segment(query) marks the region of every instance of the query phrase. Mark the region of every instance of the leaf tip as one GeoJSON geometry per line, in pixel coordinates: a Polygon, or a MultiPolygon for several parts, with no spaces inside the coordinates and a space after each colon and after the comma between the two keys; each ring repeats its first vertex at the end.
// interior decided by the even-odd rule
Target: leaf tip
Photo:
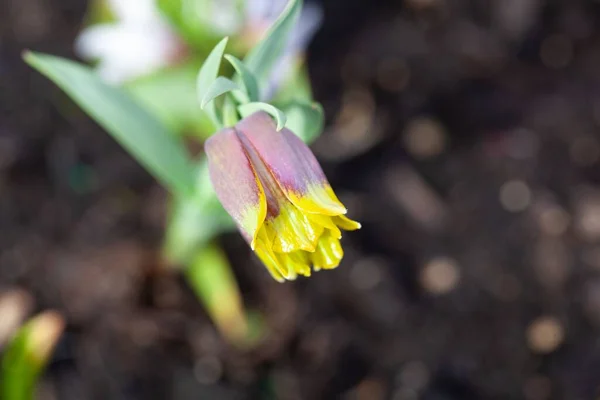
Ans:
{"type": "Polygon", "coordinates": [[[34,61],[35,55],[32,51],[28,49],[24,49],[21,53],[21,56],[22,58],[26,63],[31,65],[34,61]]]}
{"type": "Polygon", "coordinates": [[[277,120],[277,124],[276,131],[278,132],[282,130],[285,125],[285,120],[278,118],[277,120]]]}
{"type": "Polygon", "coordinates": [[[225,48],[228,42],[229,38],[229,36],[225,36],[217,45],[217,47],[221,47],[225,48]]]}

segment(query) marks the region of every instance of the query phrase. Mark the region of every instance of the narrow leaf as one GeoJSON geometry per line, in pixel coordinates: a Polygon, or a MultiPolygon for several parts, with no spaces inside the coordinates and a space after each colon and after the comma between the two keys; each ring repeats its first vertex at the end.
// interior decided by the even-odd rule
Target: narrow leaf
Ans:
{"type": "Polygon", "coordinates": [[[226,126],[233,126],[239,121],[239,117],[234,100],[230,96],[226,96],[224,100],[223,107],[222,106],[223,112],[223,121],[226,126]]]}
{"type": "Polygon", "coordinates": [[[270,75],[273,66],[282,53],[288,41],[290,32],[298,18],[302,7],[302,0],[290,0],[287,6],[274,24],[269,30],[263,40],[249,52],[244,61],[249,70],[257,76],[260,87],[264,87],[270,75]]]}
{"type": "Polygon", "coordinates": [[[249,101],[253,102],[258,101],[259,97],[259,90],[257,81],[254,75],[241,60],[232,55],[226,54],[224,57],[235,69],[240,79],[243,84],[246,94],[248,95],[249,101]]]}
{"type": "Polygon", "coordinates": [[[288,73],[286,78],[282,80],[276,89],[274,97],[270,98],[269,101],[274,104],[285,104],[291,102],[300,101],[308,103],[313,103],[313,95],[307,69],[305,65],[296,63],[288,73]]]}
{"type": "Polygon", "coordinates": [[[89,115],[94,119],[137,160],[164,185],[172,192],[181,196],[191,195],[194,186],[195,170],[182,142],[121,89],[107,85],[89,68],[75,62],[57,57],[38,53],[26,52],[23,57],[27,63],[51,80],[63,90],[89,115]]]}
{"type": "Polygon", "coordinates": [[[231,231],[236,229],[234,222],[221,205],[215,195],[213,190],[210,186],[205,194],[206,198],[199,203],[196,199],[173,199],[170,205],[170,210],[163,248],[163,252],[169,261],[175,264],[182,264],[187,262],[197,247],[205,244],[216,235],[222,232],[231,231]]]}
{"type": "MultiPolygon", "coordinates": [[[[208,91],[218,75],[219,70],[224,51],[228,41],[227,36],[217,44],[206,59],[201,68],[198,74],[196,86],[198,99],[200,103],[202,103],[208,91]]],[[[205,109],[207,113],[213,121],[218,127],[222,127],[222,121],[218,115],[214,103],[209,103],[205,109]]]]}
{"type": "MultiPolygon", "coordinates": [[[[169,20],[170,25],[185,42],[199,53],[204,54],[208,53],[214,44],[220,39],[218,30],[216,30],[211,22],[211,14],[215,14],[213,9],[218,5],[212,0],[155,0],[154,2],[162,15],[160,16],[169,20]]],[[[120,0],[123,2],[131,2],[131,0],[120,0]]]]}
{"type": "Polygon", "coordinates": [[[285,127],[289,129],[302,139],[305,143],[310,144],[322,133],[324,122],[324,114],[322,106],[320,104],[316,103],[309,104],[304,102],[296,101],[282,107],[285,112],[287,119],[285,127]]]}
{"type": "Polygon", "coordinates": [[[286,115],[279,109],[267,103],[259,102],[254,102],[238,106],[238,109],[243,118],[254,113],[258,111],[264,111],[271,115],[271,116],[275,118],[277,125],[277,131],[280,131],[285,126],[286,122],[286,115]]]}
{"type": "Polygon", "coordinates": [[[201,103],[201,108],[204,109],[209,104],[213,104],[213,100],[217,97],[226,93],[233,91],[240,91],[242,90],[239,85],[227,78],[222,77],[218,77],[208,88],[201,103]]]}
{"type": "Polygon", "coordinates": [[[195,84],[201,63],[194,59],[177,66],[157,71],[150,75],[126,83],[125,90],[137,101],[168,128],[179,136],[190,134],[197,136],[202,140],[214,132],[216,128],[207,113],[199,110],[195,84]]]}
{"type": "Polygon", "coordinates": [[[46,311],[33,318],[20,328],[3,353],[0,372],[0,395],[1,399],[20,400],[30,400],[34,398],[36,384],[40,375],[52,356],[53,351],[64,329],[65,323],[64,318],[56,311],[46,311]]]}
{"type": "Polygon", "coordinates": [[[242,346],[246,344],[248,337],[248,325],[240,291],[228,260],[222,250],[215,245],[209,245],[198,248],[184,272],[189,284],[203,304],[211,318],[222,334],[234,344],[242,346]]]}
{"type": "Polygon", "coordinates": [[[217,198],[210,180],[208,166],[206,157],[201,157],[196,165],[195,193],[193,197],[183,198],[173,198],[170,204],[170,208],[165,236],[163,251],[169,261],[178,264],[189,263],[189,259],[197,247],[206,245],[209,240],[219,233],[236,229],[234,221],[225,210],[217,198]]]}

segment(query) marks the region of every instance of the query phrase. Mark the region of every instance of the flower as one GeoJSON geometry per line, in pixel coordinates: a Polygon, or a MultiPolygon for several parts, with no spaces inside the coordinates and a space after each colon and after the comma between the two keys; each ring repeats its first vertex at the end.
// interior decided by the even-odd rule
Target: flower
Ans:
{"type": "Polygon", "coordinates": [[[355,230],[360,228],[360,224],[344,216],[346,209],[335,195],[315,157],[307,146],[287,128],[277,133],[274,121],[264,112],[257,112],[245,118],[233,127],[224,129],[207,140],[205,146],[210,177],[217,196],[227,212],[232,216],[245,239],[277,281],[292,280],[299,275],[310,276],[312,266],[315,271],[336,268],[344,255],[340,242],[341,230],[355,230]]]}
{"type": "Polygon", "coordinates": [[[97,68],[99,74],[107,83],[120,84],[151,73],[172,63],[177,60],[183,51],[184,45],[157,9],[156,0],[106,0],[108,5],[117,18],[116,22],[93,25],[83,30],[76,40],[75,52],[84,59],[100,61],[97,68]]]}

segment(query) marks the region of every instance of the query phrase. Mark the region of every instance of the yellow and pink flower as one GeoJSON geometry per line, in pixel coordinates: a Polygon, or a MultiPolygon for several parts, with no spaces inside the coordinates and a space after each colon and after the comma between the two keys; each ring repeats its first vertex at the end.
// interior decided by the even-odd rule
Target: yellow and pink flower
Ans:
{"type": "Polygon", "coordinates": [[[240,121],[236,126],[224,129],[208,139],[205,145],[211,180],[219,199],[228,213],[232,216],[244,237],[275,279],[280,282],[296,279],[297,275],[310,276],[311,266],[315,270],[336,268],[342,259],[341,230],[355,230],[360,228],[360,224],[346,217],[346,209],[336,196],[311,150],[293,133],[288,128],[278,132],[274,121],[264,112],[257,112],[240,121]]]}

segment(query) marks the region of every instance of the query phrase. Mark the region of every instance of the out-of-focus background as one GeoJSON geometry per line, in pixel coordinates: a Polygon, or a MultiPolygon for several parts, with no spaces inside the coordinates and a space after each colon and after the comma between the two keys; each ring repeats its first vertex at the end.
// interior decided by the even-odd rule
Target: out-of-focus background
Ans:
{"type": "Polygon", "coordinates": [[[67,328],[38,387],[39,400],[253,399],[462,400],[468,399],[595,400],[600,392],[600,3],[592,0],[322,0],[324,23],[308,49],[308,66],[316,99],[324,104],[328,127],[313,147],[333,186],[364,229],[344,236],[346,256],[340,268],[281,285],[270,279],[237,233],[219,238],[230,258],[248,307],[261,311],[269,329],[267,340],[252,351],[234,350],[219,335],[181,275],[164,267],[159,256],[167,193],[129,155],[54,86],[23,63],[19,55],[26,48],[74,58],[73,43],[84,22],[85,0],[3,0],[0,4],[0,291],[12,291],[12,305],[0,314],[0,329],[17,309],[33,304],[33,310],[58,309],[67,319],[67,328]]]}

